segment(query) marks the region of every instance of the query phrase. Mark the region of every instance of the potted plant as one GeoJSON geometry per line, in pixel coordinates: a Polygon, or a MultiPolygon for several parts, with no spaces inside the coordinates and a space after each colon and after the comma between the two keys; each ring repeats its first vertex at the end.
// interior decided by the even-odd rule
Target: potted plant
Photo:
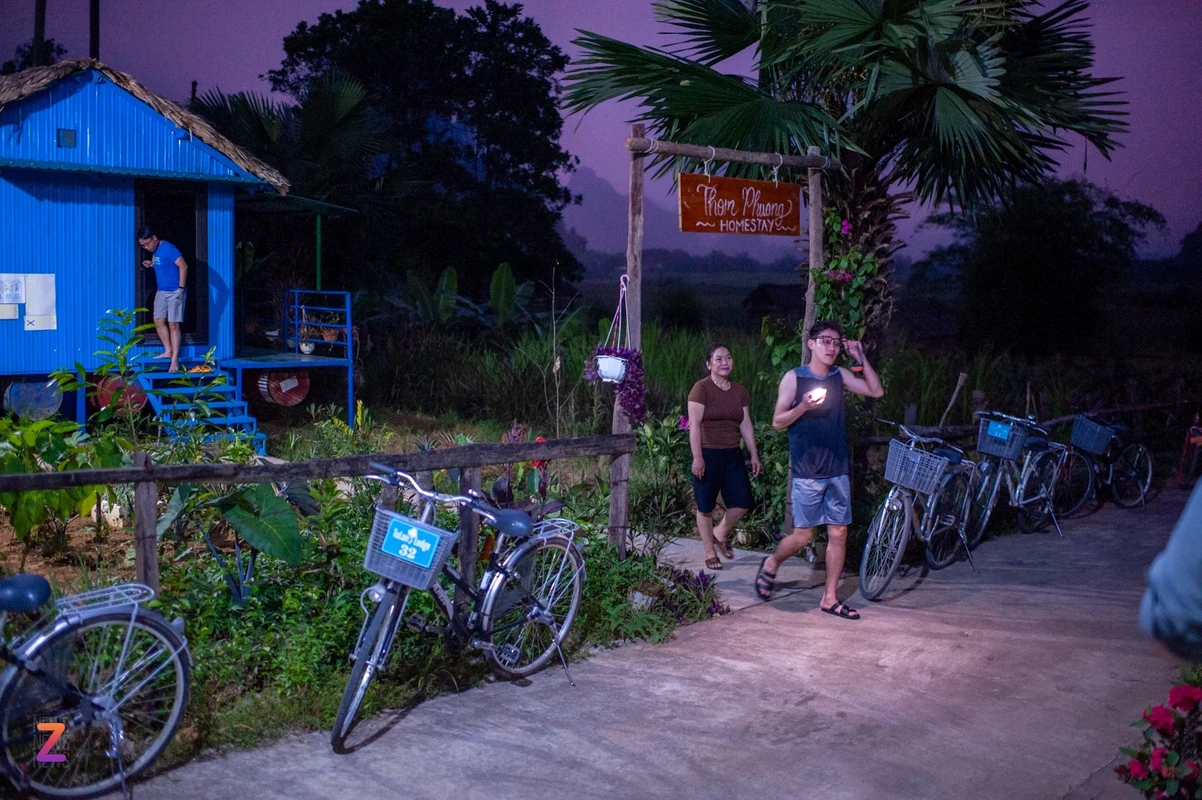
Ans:
{"type": "Polygon", "coordinates": [[[315,343],[320,336],[323,329],[312,325],[303,325],[299,331],[300,340],[299,347],[300,351],[305,354],[312,354],[316,346],[315,343]]]}
{"type": "Polygon", "coordinates": [[[646,418],[646,408],[645,397],[647,390],[643,382],[644,372],[641,351],[624,348],[615,348],[603,346],[595,350],[594,359],[587,363],[584,376],[585,380],[591,383],[599,379],[614,384],[614,390],[624,411],[632,420],[642,423],[646,418]],[[603,377],[600,370],[603,363],[610,369],[616,369],[615,362],[622,364],[621,375],[616,379],[603,377]],[[611,358],[616,361],[602,361],[611,358]]]}

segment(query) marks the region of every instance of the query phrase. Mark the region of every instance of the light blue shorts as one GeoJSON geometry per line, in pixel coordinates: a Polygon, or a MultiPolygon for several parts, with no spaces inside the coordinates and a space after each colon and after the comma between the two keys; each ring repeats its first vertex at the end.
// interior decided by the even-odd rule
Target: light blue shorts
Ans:
{"type": "Polygon", "coordinates": [[[820,525],[849,525],[851,520],[850,480],[848,474],[827,478],[796,478],[792,479],[791,496],[794,528],[808,528],[820,525]]]}

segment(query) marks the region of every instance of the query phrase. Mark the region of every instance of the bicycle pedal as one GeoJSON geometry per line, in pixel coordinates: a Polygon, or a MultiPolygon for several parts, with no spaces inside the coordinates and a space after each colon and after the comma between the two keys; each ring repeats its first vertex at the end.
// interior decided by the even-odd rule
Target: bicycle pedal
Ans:
{"type": "Polygon", "coordinates": [[[417,632],[424,633],[444,634],[448,632],[448,628],[444,626],[438,626],[430,625],[424,616],[415,614],[410,616],[406,621],[406,626],[417,632]]]}

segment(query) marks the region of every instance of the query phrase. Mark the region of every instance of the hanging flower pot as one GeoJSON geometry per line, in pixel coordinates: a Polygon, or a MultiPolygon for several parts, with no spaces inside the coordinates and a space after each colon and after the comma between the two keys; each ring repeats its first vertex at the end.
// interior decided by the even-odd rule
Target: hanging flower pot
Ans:
{"type": "Polygon", "coordinates": [[[610,383],[618,383],[625,377],[627,366],[626,360],[616,355],[600,355],[596,357],[596,367],[597,373],[602,381],[610,383]]]}

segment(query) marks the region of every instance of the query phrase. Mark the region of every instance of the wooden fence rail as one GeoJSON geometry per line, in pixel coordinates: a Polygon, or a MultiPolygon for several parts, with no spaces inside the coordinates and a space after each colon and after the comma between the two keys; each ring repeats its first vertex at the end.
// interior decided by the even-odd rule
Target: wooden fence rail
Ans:
{"type": "MultiPolygon", "coordinates": [[[[320,459],[305,462],[251,465],[226,463],[154,464],[145,452],[135,452],[133,467],[87,470],[54,471],[0,475],[0,492],[20,492],[130,483],[134,484],[134,520],[137,579],[157,590],[159,585],[157,522],[158,485],[186,482],[221,484],[279,483],[307,480],[357,477],[375,473],[372,462],[411,473],[429,473],[437,470],[454,469],[461,470],[461,490],[480,487],[480,468],[530,461],[606,456],[613,460],[635,452],[635,435],[623,434],[576,438],[533,443],[473,444],[417,453],[386,454],[320,459]]],[[[461,513],[460,528],[464,535],[461,551],[473,553],[478,527],[474,515],[461,513]]],[[[627,507],[611,508],[610,529],[624,532],[627,525],[627,507]]],[[[395,493],[388,493],[382,502],[395,501],[395,493]]]]}

